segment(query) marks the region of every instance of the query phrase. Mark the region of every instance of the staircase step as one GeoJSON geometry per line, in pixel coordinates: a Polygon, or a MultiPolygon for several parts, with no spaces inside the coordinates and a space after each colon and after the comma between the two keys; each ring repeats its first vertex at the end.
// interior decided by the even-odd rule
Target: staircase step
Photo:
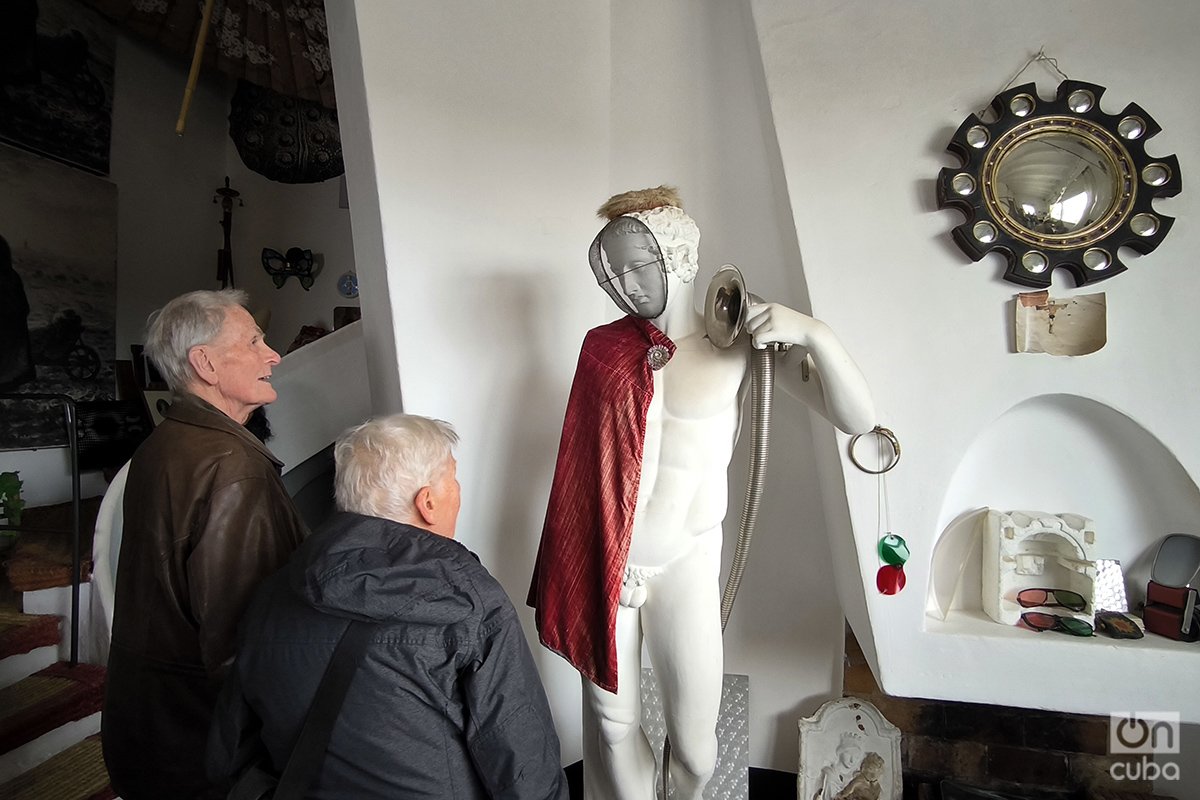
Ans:
{"type": "Polygon", "coordinates": [[[10,686],[0,689],[0,754],[8,753],[61,726],[99,713],[103,703],[105,668],[83,663],[73,666],[60,662],[50,666],[10,686]]]}
{"type": "MultiPolygon", "coordinates": [[[[17,592],[25,592],[54,587],[71,585],[72,565],[71,530],[73,526],[72,503],[61,503],[56,505],[26,508],[22,515],[22,531],[5,560],[4,567],[9,585],[17,592]]],[[[92,546],[95,523],[102,497],[82,499],[80,510],[80,581],[88,581],[92,568],[92,546]]]]}
{"type": "MultiPolygon", "coordinates": [[[[71,656],[70,649],[71,612],[72,604],[70,587],[56,587],[24,592],[22,596],[22,607],[25,614],[55,615],[61,619],[61,641],[57,649],[58,655],[54,660],[69,660],[71,656]]],[[[80,586],[79,603],[80,615],[78,661],[103,665],[107,662],[107,648],[104,648],[104,658],[99,657],[97,648],[99,631],[95,630],[92,624],[95,617],[92,611],[91,583],[85,583],[80,586]]]]}
{"type": "Polygon", "coordinates": [[[56,615],[24,614],[18,610],[15,602],[6,599],[0,602],[0,688],[6,687],[60,660],[59,649],[61,618],[56,615]]]}
{"type": "Polygon", "coordinates": [[[27,653],[6,657],[0,661],[0,689],[10,686],[63,659],[57,646],[38,647],[27,653]]]}
{"type": "Polygon", "coordinates": [[[111,800],[115,798],[103,760],[99,735],[93,735],[24,773],[0,786],[0,797],[10,800],[111,800]]]}
{"type": "Polygon", "coordinates": [[[22,613],[13,608],[0,607],[0,659],[29,652],[39,647],[56,646],[60,638],[60,618],[55,615],[31,615],[22,613]]]}

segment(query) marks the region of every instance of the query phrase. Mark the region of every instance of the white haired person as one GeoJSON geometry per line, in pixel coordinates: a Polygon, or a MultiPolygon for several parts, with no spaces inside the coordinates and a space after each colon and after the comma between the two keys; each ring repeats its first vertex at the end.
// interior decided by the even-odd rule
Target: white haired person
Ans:
{"type": "Polygon", "coordinates": [[[403,798],[566,800],[567,790],[552,714],[515,610],[502,588],[468,549],[454,540],[461,497],[452,450],[458,438],[447,422],[399,413],[365,423],[344,433],[335,446],[337,512],[299,548],[286,568],[264,582],[244,617],[235,665],[218,705],[209,748],[209,770],[214,781],[234,783],[257,753],[265,752],[276,775],[283,771],[339,638],[353,620],[375,623],[330,735],[327,750],[305,797],[365,800],[403,798]]]}
{"type": "Polygon", "coordinates": [[[204,755],[213,707],[232,658],[237,625],[255,586],[285,563],[307,532],[279,476],[281,464],[243,425],[255,409],[277,398],[269,377],[280,360],[244,306],[246,294],[235,290],[192,292],[173,299],[151,317],[144,349],[175,394],[164,419],[132,457],[124,497],[122,542],[116,581],[112,635],[102,725],[103,752],[115,791],[126,800],[151,800],[223,797],[206,779],[204,755]]]}
{"type": "MultiPolygon", "coordinates": [[[[675,189],[660,187],[615,195],[599,210],[608,221],[591,245],[589,259],[596,278],[626,317],[589,331],[584,340],[569,400],[529,601],[534,606],[541,642],[576,666],[583,678],[583,778],[587,800],[654,800],[656,762],[640,725],[640,677],[643,642],[656,671],[672,753],[671,775],[677,800],[699,800],[716,764],[716,732],[723,672],[719,574],[728,491],[727,470],[739,430],[742,400],[750,377],[750,347],[744,341],[723,350],[709,340],[691,297],[698,264],[699,228],[682,209],[675,189]]],[[[795,345],[780,361],[779,383],[845,431],[865,432],[874,425],[874,410],[865,379],[826,324],[776,303],[753,303],[746,316],[752,346],[795,345]]]]}

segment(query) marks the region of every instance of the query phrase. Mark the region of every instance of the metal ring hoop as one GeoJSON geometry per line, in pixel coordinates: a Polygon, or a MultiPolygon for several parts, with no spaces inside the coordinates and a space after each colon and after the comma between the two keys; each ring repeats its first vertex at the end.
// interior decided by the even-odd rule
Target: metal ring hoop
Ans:
{"type": "Polygon", "coordinates": [[[888,472],[898,464],[901,454],[901,446],[896,436],[890,429],[877,425],[869,433],[874,434],[886,440],[890,443],[894,456],[888,465],[879,469],[869,469],[861,464],[855,456],[854,448],[860,438],[868,434],[864,433],[853,436],[849,444],[848,451],[849,458],[858,469],[869,474],[880,474],[888,472]]]}

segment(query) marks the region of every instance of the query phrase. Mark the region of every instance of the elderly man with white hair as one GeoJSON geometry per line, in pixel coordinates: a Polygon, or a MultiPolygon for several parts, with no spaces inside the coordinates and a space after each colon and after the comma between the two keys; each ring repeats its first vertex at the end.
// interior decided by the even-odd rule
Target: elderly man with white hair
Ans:
{"type": "Polygon", "coordinates": [[[248,298],[242,291],[193,291],[169,302],[151,317],[144,349],[176,395],[163,421],[132,457],[125,491],[123,535],[116,582],[113,625],[102,727],[105,760],[115,789],[125,800],[222,797],[205,776],[204,755],[213,708],[233,654],[237,624],[256,585],[284,564],[305,536],[306,530],[279,477],[281,463],[243,425],[255,409],[277,398],[269,378],[279,359],[244,306],[248,298]]]}
{"type": "Polygon", "coordinates": [[[364,655],[357,665],[321,763],[304,797],[319,798],[456,798],[566,799],[568,793],[550,709],[513,605],[500,586],[468,549],[454,540],[461,497],[452,450],[458,438],[447,422],[398,413],[346,431],[335,446],[337,513],[298,549],[287,567],[266,581],[256,594],[243,622],[236,663],[218,705],[209,748],[209,771],[214,781],[232,783],[260,750],[278,775],[285,768],[338,640],[354,620],[373,623],[364,655]]]}

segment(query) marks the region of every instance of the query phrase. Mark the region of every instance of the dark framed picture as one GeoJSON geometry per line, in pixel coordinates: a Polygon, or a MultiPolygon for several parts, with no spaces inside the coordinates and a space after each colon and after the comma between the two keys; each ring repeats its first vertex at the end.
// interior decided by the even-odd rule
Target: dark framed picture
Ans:
{"type": "Polygon", "coordinates": [[[95,12],[72,0],[6,0],[0,34],[0,103],[5,111],[0,116],[0,141],[99,175],[109,174],[115,41],[112,25],[95,12]]]}
{"type": "MultiPolygon", "coordinates": [[[[0,299],[0,393],[66,395],[77,401],[113,400],[116,386],[115,364],[117,189],[111,182],[0,143],[0,274],[4,289],[0,299]]],[[[0,409],[6,424],[0,427],[0,449],[8,450],[67,445],[61,403],[5,402],[0,409]]]]}

